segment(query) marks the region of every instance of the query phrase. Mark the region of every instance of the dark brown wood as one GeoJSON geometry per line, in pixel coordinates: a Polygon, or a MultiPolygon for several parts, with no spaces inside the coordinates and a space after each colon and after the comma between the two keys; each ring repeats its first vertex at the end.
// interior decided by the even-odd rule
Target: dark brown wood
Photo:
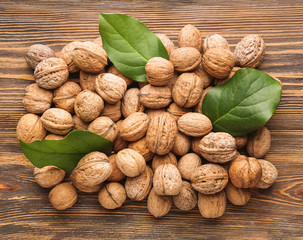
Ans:
{"type": "Polygon", "coordinates": [[[256,1],[234,0],[230,1],[222,0],[208,1],[204,0],[188,1],[112,1],[108,0],[100,1],[94,0],[88,1],[74,0],[68,1],[0,0],[0,180],[0,239],[165,239],[302,239],[303,235],[303,60],[303,2],[299,0],[292,1],[282,0],[256,1]],[[29,46],[36,43],[46,44],[58,52],[66,44],[74,40],[91,40],[98,36],[98,12],[111,13],[126,13],[142,21],[154,32],[165,33],[176,42],[178,31],[186,24],[191,23],[200,29],[204,37],[209,33],[218,33],[227,38],[233,49],[236,44],[245,34],[258,33],[262,35],[266,43],[266,56],[259,69],[279,78],[283,83],[283,94],[281,103],[277,111],[267,125],[272,133],[272,147],[265,159],[270,161],[279,169],[279,180],[268,190],[255,190],[252,198],[246,206],[239,207],[228,204],[226,214],[219,219],[211,220],[202,218],[197,208],[188,212],[173,208],[167,216],[157,219],[148,214],[145,201],[137,203],[128,200],[120,209],[111,211],[103,209],[98,202],[96,194],[81,194],[75,206],[69,210],[60,212],[54,210],[50,205],[47,198],[49,190],[43,189],[34,182],[32,174],[33,167],[23,155],[15,136],[15,128],[18,121],[25,112],[22,105],[25,87],[34,81],[33,73],[24,60],[24,54],[29,46]]]}

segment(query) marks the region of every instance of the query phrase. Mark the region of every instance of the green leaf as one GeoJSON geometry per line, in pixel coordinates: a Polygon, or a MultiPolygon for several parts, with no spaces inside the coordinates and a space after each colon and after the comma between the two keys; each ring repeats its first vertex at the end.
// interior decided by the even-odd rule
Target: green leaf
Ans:
{"type": "Polygon", "coordinates": [[[24,154],[35,167],[41,168],[45,166],[53,165],[58,167],[62,169],[67,172],[71,173],[76,166],[80,159],[88,153],[95,151],[105,152],[108,156],[112,150],[112,142],[92,132],[84,130],[76,130],[69,133],[68,136],[61,140],[44,140],[42,141],[38,140],[30,143],[26,143],[20,140],[21,147],[24,154]]]}
{"type": "Polygon", "coordinates": [[[258,70],[249,68],[244,68],[239,70],[238,70],[230,80],[224,84],[212,88],[206,95],[203,101],[202,112],[213,122],[213,130],[217,132],[227,132],[234,136],[243,136],[262,127],[271,117],[279,104],[281,97],[281,86],[279,82],[267,74],[258,70]]]}
{"type": "Polygon", "coordinates": [[[134,80],[140,82],[147,82],[146,77],[145,66],[148,60],[153,57],[160,57],[168,59],[168,54],[160,39],[152,32],[148,28],[148,27],[138,20],[123,14],[107,14],[99,13],[99,30],[101,37],[102,35],[103,46],[107,53],[110,60],[121,73],[134,80]]]}

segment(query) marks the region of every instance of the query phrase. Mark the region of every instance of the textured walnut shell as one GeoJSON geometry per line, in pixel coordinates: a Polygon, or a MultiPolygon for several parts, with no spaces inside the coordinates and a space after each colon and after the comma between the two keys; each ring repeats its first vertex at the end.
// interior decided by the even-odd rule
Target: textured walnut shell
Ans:
{"type": "Polygon", "coordinates": [[[101,96],[103,100],[111,104],[113,104],[122,99],[127,89],[127,85],[125,81],[120,77],[114,75],[110,73],[103,73],[105,74],[100,74],[96,79],[96,85],[95,85],[97,93],[101,96]]]}
{"type": "Polygon", "coordinates": [[[235,58],[233,53],[228,50],[227,50],[223,48],[220,47],[216,48],[211,48],[208,50],[203,54],[202,63],[204,70],[211,76],[219,79],[223,79],[229,76],[235,64],[235,58]]]}
{"type": "Polygon", "coordinates": [[[171,151],[172,148],[174,144],[177,134],[177,127],[175,119],[168,113],[165,112],[160,115],[152,120],[148,128],[146,135],[148,148],[153,152],[159,155],[163,155],[166,154],[171,151]]]}
{"type": "Polygon", "coordinates": [[[166,85],[170,81],[174,74],[174,68],[173,64],[169,61],[161,57],[153,57],[146,63],[145,68],[147,79],[147,80],[151,85],[158,86],[162,86],[166,85]]]}
{"type": "Polygon", "coordinates": [[[51,204],[56,210],[64,210],[73,206],[77,200],[77,192],[75,187],[70,183],[61,183],[53,188],[49,193],[48,197],[51,204]]]}
{"type": "Polygon", "coordinates": [[[65,61],[68,67],[69,72],[72,73],[79,71],[79,69],[75,63],[74,62],[72,56],[73,51],[76,47],[81,46],[82,43],[78,41],[73,41],[75,42],[72,42],[63,47],[61,51],[59,56],[65,61]]]}
{"type": "Polygon", "coordinates": [[[182,181],[182,186],[181,190],[177,195],[173,196],[173,201],[176,207],[181,210],[185,210],[188,211],[192,209],[196,206],[197,202],[197,195],[195,191],[189,182],[186,181],[182,181]]]}
{"type": "Polygon", "coordinates": [[[172,200],[171,196],[164,196],[158,195],[154,189],[155,188],[152,188],[148,197],[147,204],[147,208],[150,213],[151,214],[155,217],[162,217],[167,214],[170,210],[172,206],[172,200]]]}
{"type": "Polygon", "coordinates": [[[204,39],[202,47],[203,47],[203,52],[205,52],[209,49],[211,48],[215,48],[220,47],[225,49],[230,50],[229,44],[225,38],[218,34],[211,34],[213,35],[209,35],[204,39]]]}
{"type": "Polygon", "coordinates": [[[143,112],[145,108],[144,107],[140,101],[139,95],[140,91],[138,88],[131,88],[125,92],[125,94],[122,100],[122,104],[121,108],[123,116],[126,118],[131,114],[135,112],[143,112]]]}
{"type": "Polygon", "coordinates": [[[116,155],[118,154],[113,154],[109,156],[109,160],[112,167],[112,172],[108,178],[107,177],[107,181],[111,181],[112,182],[117,181],[117,182],[122,180],[126,177],[117,166],[116,163],[116,155]]]}
{"type": "Polygon", "coordinates": [[[166,86],[170,88],[172,90],[173,87],[179,76],[179,73],[175,72],[174,73],[174,74],[170,81],[169,82],[166,86]]]}
{"type": "Polygon", "coordinates": [[[202,79],[203,83],[203,88],[207,88],[208,87],[212,84],[212,80],[213,80],[211,76],[208,74],[206,72],[203,67],[202,61],[196,69],[195,69],[193,73],[194,73],[202,79]]]}
{"type": "Polygon", "coordinates": [[[225,188],[225,193],[227,198],[231,203],[235,205],[242,206],[246,204],[249,200],[251,196],[251,193],[249,189],[238,188],[234,186],[230,181],[225,188]]]}
{"type": "Polygon", "coordinates": [[[53,134],[49,134],[43,139],[46,140],[61,140],[65,138],[65,136],[53,134]]]}
{"type": "Polygon", "coordinates": [[[178,105],[178,106],[187,108],[195,106],[199,101],[202,95],[203,89],[203,83],[202,79],[195,74],[193,73],[184,73],[179,76],[172,90],[172,95],[173,99],[178,105]]]}
{"type": "Polygon", "coordinates": [[[251,156],[257,158],[263,158],[268,152],[270,148],[271,142],[271,138],[270,131],[265,127],[263,127],[258,130],[248,135],[248,139],[246,147],[247,153],[251,156]]]}
{"type": "Polygon", "coordinates": [[[48,58],[55,57],[55,55],[54,51],[50,48],[44,45],[40,44],[35,44],[31,46],[30,46],[25,56],[26,61],[31,68],[34,69],[35,69],[38,64],[42,61],[48,58]]]}
{"type": "Polygon", "coordinates": [[[232,160],[236,158],[237,152],[236,144],[235,140],[230,134],[223,132],[211,132],[202,138],[199,145],[200,152],[203,157],[210,162],[217,163],[224,163],[232,160]]]}
{"type": "Polygon", "coordinates": [[[180,117],[177,123],[178,123],[178,129],[186,135],[196,137],[203,136],[210,132],[212,129],[212,124],[208,117],[207,117],[203,114],[191,112],[193,113],[187,113],[180,117]]]}
{"type": "Polygon", "coordinates": [[[115,209],[121,207],[124,202],[125,202],[126,198],[126,193],[124,187],[120,183],[114,182],[112,182],[107,184],[99,191],[98,198],[99,202],[104,208],[109,209],[115,209]]]}
{"type": "Polygon", "coordinates": [[[242,67],[256,68],[260,65],[263,59],[265,51],[265,45],[264,41],[259,34],[251,34],[246,36],[236,45],[236,46],[234,54],[235,54],[236,60],[236,64],[242,67]]]}
{"type": "Polygon", "coordinates": [[[53,102],[54,102],[56,107],[59,108],[63,109],[71,113],[72,113],[74,109],[74,105],[76,97],[81,91],[81,88],[77,83],[73,82],[67,82],[54,91],[54,95],[53,102]]]}
{"type": "Polygon", "coordinates": [[[194,171],[202,164],[202,160],[201,159],[197,154],[193,153],[188,153],[180,158],[180,159],[177,166],[180,173],[183,179],[190,180],[191,180],[191,176],[194,171]]]}
{"type": "Polygon", "coordinates": [[[52,57],[44,60],[39,63],[35,69],[34,73],[36,82],[39,86],[40,87],[46,89],[54,89],[60,86],[67,81],[69,75],[68,68],[68,67],[63,59],[61,58],[52,57]]]}
{"type": "Polygon", "coordinates": [[[145,134],[149,126],[150,122],[150,120],[147,114],[140,112],[135,112],[128,116],[123,122],[120,129],[120,136],[124,139],[128,141],[136,141],[145,136],[145,134]]]}
{"type": "Polygon", "coordinates": [[[183,115],[186,113],[191,112],[192,109],[190,108],[185,108],[178,106],[174,101],[173,104],[172,102],[168,108],[167,107],[167,112],[169,112],[174,117],[176,121],[183,115]]]}
{"type": "Polygon", "coordinates": [[[203,106],[203,101],[205,97],[205,96],[210,89],[212,89],[212,86],[207,87],[206,89],[204,89],[201,97],[197,105],[195,106],[194,111],[202,114],[203,113],[202,104],[203,106]]]}
{"type": "Polygon", "coordinates": [[[186,24],[181,30],[178,37],[178,43],[179,47],[191,47],[196,48],[200,53],[202,49],[202,43],[203,41],[202,36],[199,30],[194,26],[190,24],[186,24]]]}
{"type": "Polygon", "coordinates": [[[261,179],[262,173],[262,169],[257,159],[251,157],[247,157],[243,155],[239,155],[235,160],[233,160],[229,168],[229,173],[230,179],[232,183],[235,187],[242,188],[252,188],[256,187],[258,183],[261,179]]]}
{"type": "Polygon", "coordinates": [[[156,117],[160,115],[165,112],[165,109],[146,109],[146,111],[145,111],[148,116],[149,116],[150,120],[151,120],[156,117]]]}
{"type": "Polygon", "coordinates": [[[125,184],[125,188],[127,195],[131,200],[140,201],[146,198],[148,195],[152,186],[153,178],[153,171],[147,165],[144,172],[138,176],[136,177],[127,177],[125,184]]]}
{"type": "Polygon", "coordinates": [[[200,155],[200,152],[199,147],[198,147],[200,142],[202,138],[200,137],[194,137],[193,139],[192,137],[191,143],[191,147],[192,151],[199,155],[200,155]]]}
{"type": "Polygon", "coordinates": [[[246,146],[248,138],[248,137],[246,134],[245,136],[237,137],[235,137],[237,149],[241,149],[246,146]]]}
{"type": "Polygon", "coordinates": [[[163,44],[166,49],[168,53],[168,55],[170,55],[173,49],[174,50],[176,48],[174,44],[169,38],[166,34],[156,34],[159,38],[163,44]]]}
{"type": "Polygon", "coordinates": [[[94,121],[90,123],[87,130],[95,133],[106,138],[107,139],[113,142],[115,140],[118,133],[118,130],[115,124],[110,118],[106,117],[99,117],[94,120],[94,121]]]}
{"type": "Polygon", "coordinates": [[[205,194],[214,194],[224,189],[228,182],[228,174],[226,170],[221,166],[216,164],[210,164],[205,164],[197,167],[191,176],[191,180],[193,188],[199,192],[205,194]]]}
{"type": "Polygon", "coordinates": [[[150,161],[153,158],[154,154],[148,147],[147,144],[146,137],[141,138],[141,139],[134,142],[131,142],[128,146],[129,148],[134,150],[141,154],[144,158],[146,161],[150,161]]]}
{"type": "Polygon", "coordinates": [[[278,176],[278,172],[276,168],[273,164],[268,161],[262,159],[258,159],[258,163],[260,164],[262,170],[262,174],[261,179],[257,185],[256,187],[259,188],[266,189],[268,188],[277,180],[278,176]]]}
{"type": "Polygon", "coordinates": [[[147,85],[140,89],[139,97],[141,102],[145,107],[153,109],[159,109],[163,108],[167,106],[171,103],[172,99],[172,95],[171,90],[169,87],[165,86],[159,87],[148,84],[149,85],[147,85]]]}
{"type": "Polygon", "coordinates": [[[113,149],[116,153],[117,152],[127,147],[128,146],[128,142],[121,137],[120,134],[120,130],[122,126],[123,120],[119,120],[116,124],[117,130],[117,135],[114,142],[113,143],[113,149]]]}
{"type": "Polygon", "coordinates": [[[134,84],[134,80],[131,79],[122,74],[113,64],[107,71],[107,73],[111,73],[119,77],[120,77],[126,82],[127,86],[130,86],[133,82],[134,84]]]}
{"type": "Polygon", "coordinates": [[[160,165],[155,171],[153,179],[153,186],[155,190],[158,195],[176,195],[181,191],[182,185],[182,180],[181,175],[178,169],[175,165],[169,163],[165,163],[165,164],[160,165]]]}
{"type": "Polygon", "coordinates": [[[79,75],[80,79],[80,81],[79,82],[82,89],[85,90],[95,91],[95,85],[96,79],[99,74],[97,73],[88,73],[81,70],[79,75]]]}
{"type": "Polygon", "coordinates": [[[51,107],[53,96],[52,92],[49,90],[44,89],[39,87],[37,83],[35,83],[26,87],[25,91],[25,95],[23,101],[23,105],[26,111],[32,113],[37,114],[41,114],[45,111],[51,107]]]}
{"type": "Polygon", "coordinates": [[[146,162],[142,155],[137,152],[134,150],[127,148],[118,152],[116,158],[116,163],[118,167],[126,176],[131,177],[135,177],[143,173],[146,167],[146,162]]]}
{"type": "Polygon", "coordinates": [[[94,73],[98,73],[102,71],[107,64],[107,55],[106,51],[95,43],[87,41],[88,42],[82,42],[78,44],[77,45],[72,52],[72,59],[76,66],[80,68],[82,70],[86,72],[94,73]]]}
{"type": "Polygon", "coordinates": [[[177,159],[175,155],[172,153],[170,152],[164,155],[155,155],[153,158],[152,163],[152,167],[154,173],[155,171],[160,165],[168,163],[172,164],[176,166],[177,166],[177,159]]]}
{"type": "Polygon", "coordinates": [[[186,72],[191,71],[197,68],[199,65],[201,61],[201,54],[197,49],[190,47],[180,47],[182,48],[177,48],[172,51],[170,56],[170,60],[174,66],[175,70],[179,72],[186,72]]]}
{"type": "Polygon", "coordinates": [[[86,122],[90,122],[97,118],[100,114],[104,107],[104,103],[101,97],[97,94],[96,93],[89,90],[85,90],[81,92],[77,95],[77,96],[74,103],[74,109],[75,113],[82,121],[86,122]]]}
{"type": "Polygon", "coordinates": [[[65,172],[61,169],[55,166],[46,166],[42,168],[37,168],[37,166],[34,170],[34,176],[35,180],[41,187],[46,188],[51,188],[57,185],[62,182],[65,176],[65,172]]]}
{"type": "Polygon", "coordinates": [[[171,150],[174,154],[178,156],[182,156],[186,154],[189,150],[191,145],[191,141],[190,138],[179,131],[178,131],[174,144],[171,150]]]}
{"type": "Polygon", "coordinates": [[[210,195],[206,195],[201,193],[198,194],[198,207],[200,212],[203,217],[208,218],[217,218],[221,217],[224,213],[226,208],[226,196],[224,190],[220,192],[215,194],[210,195]]]}
{"type": "Polygon", "coordinates": [[[100,116],[104,116],[108,117],[114,121],[115,122],[117,122],[122,117],[121,108],[121,101],[119,101],[114,104],[105,103],[102,111],[100,116]]]}
{"type": "Polygon", "coordinates": [[[83,122],[77,115],[73,115],[73,119],[74,123],[73,130],[87,130],[88,126],[88,123],[83,122]]]}

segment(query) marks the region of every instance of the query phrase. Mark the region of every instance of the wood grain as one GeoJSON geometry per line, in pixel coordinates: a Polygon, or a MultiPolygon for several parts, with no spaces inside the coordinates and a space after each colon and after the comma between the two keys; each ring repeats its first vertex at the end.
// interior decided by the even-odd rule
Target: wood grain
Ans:
{"type": "MultiPolygon", "coordinates": [[[[303,2],[299,0],[292,1],[280,0],[258,1],[226,1],[222,0],[208,1],[203,0],[189,1],[112,1],[108,0],[100,1],[94,0],[86,1],[76,0],[66,1],[0,0],[0,185],[0,239],[161,239],[303,239],[303,70],[302,66],[303,56],[303,2]],[[24,55],[30,45],[37,43],[46,44],[58,52],[66,44],[75,40],[91,40],[98,36],[98,12],[128,14],[142,21],[154,32],[165,33],[176,42],[179,30],[186,24],[191,23],[200,29],[204,37],[210,33],[218,33],[227,38],[233,50],[238,41],[246,34],[257,33],[262,35],[266,43],[266,53],[264,61],[259,69],[279,78],[283,83],[283,91],[281,103],[277,111],[267,125],[272,133],[272,147],[265,159],[271,161],[279,171],[278,181],[268,190],[254,190],[252,198],[246,206],[239,207],[228,204],[226,213],[222,218],[213,220],[203,219],[197,209],[187,212],[173,208],[168,215],[160,219],[156,219],[149,215],[146,206],[146,202],[133,202],[129,200],[119,209],[111,211],[101,208],[95,194],[80,194],[76,205],[69,210],[58,212],[51,207],[47,199],[49,190],[40,188],[34,181],[32,175],[33,167],[23,155],[15,136],[15,128],[19,119],[25,112],[22,105],[24,90],[34,79],[33,73],[24,60],[24,55]]],[[[77,75],[71,77],[76,80],[77,75]]]]}

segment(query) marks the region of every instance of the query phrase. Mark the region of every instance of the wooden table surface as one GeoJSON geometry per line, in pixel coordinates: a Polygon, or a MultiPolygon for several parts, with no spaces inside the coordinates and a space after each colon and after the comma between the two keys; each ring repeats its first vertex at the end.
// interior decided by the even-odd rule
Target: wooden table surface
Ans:
{"type": "Polygon", "coordinates": [[[87,1],[76,0],[70,1],[0,0],[0,165],[0,239],[190,239],[303,239],[303,58],[303,0],[277,0],[261,1],[232,0],[160,1],[99,1],[95,0],[87,1]],[[225,215],[219,219],[211,220],[202,218],[197,208],[188,212],[179,210],[174,207],[167,216],[157,219],[148,214],[145,202],[133,202],[128,200],[120,209],[109,211],[100,207],[96,194],[81,194],[75,206],[69,210],[58,212],[51,207],[47,199],[49,190],[43,189],[34,182],[32,173],[33,167],[23,155],[15,136],[15,128],[18,121],[25,112],[22,103],[25,87],[32,83],[34,79],[32,70],[28,67],[24,59],[24,55],[30,45],[38,43],[46,44],[58,52],[66,44],[75,40],[91,40],[98,36],[98,12],[128,14],[142,21],[154,32],[166,34],[176,41],[179,30],[186,24],[195,24],[205,36],[210,33],[219,33],[229,41],[233,50],[237,42],[246,34],[257,33],[262,35],[266,43],[266,53],[264,61],[259,69],[279,78],[284,84],[281,103],[277,111],[267,125],[272,134],[272,147],[265,158],[273,163],[279,171],[278,181],[268,190],[255,190],[249,203],[243,207],[234,206],[228,203],[225,215]]]}

